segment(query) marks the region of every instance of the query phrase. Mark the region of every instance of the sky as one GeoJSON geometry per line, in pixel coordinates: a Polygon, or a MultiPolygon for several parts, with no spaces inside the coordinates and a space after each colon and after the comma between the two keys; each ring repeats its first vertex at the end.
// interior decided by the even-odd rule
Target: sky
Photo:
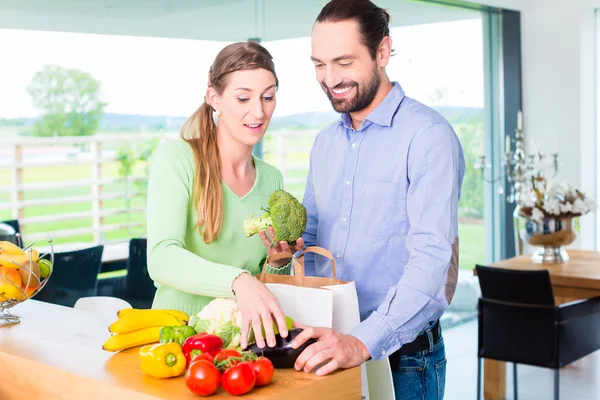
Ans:
{"type": "MultiPolygon", "coordinates": [[[[128,114],[186,116],[192,113],[202,101],[206,88],[208,70],[215,56],[228,43],[210,41],[36,31],[0,30],[3,60],[0,64],[0,118],[32,117],[41,114],[33,105],[26,89],[35,73],[47,64],[55,64],[68,68],[77,68],[89,73],[102,83],[102,101],[108,102],[105,112],[128,114]]],[[[450,106],[483,107],[484,94],[482,22],[480,18],[392,28],[391,34],[396,52],[387,69],[390,78],[400,83],[408,95],[429,105],[450,106]]],[[[275,117],[310,111],[331,111],[331,105],[315,80],[313,64],[310,60],[310,37],[261,43],[272,53],[280,82],[275,117]]]]}

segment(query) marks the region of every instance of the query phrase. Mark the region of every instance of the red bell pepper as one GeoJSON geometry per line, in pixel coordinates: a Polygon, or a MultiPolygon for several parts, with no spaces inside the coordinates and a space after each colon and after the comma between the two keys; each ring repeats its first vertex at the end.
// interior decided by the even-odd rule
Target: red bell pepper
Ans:
{"type": "Polygon", "coordinates": [[[220,350],[223,343],[222,339],[219,336],[203,332],[189,337],[185,340],[182,346],[182,349],[188,365],[192,361],[194,357],[200,354],[207,353],[214,357],[214,355],[220,350]]]}

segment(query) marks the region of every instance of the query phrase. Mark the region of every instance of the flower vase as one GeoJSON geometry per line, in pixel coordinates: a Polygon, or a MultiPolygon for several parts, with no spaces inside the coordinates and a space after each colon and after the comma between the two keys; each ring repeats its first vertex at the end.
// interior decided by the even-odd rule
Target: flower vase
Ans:
{"type": "MultiPolygon", "coordinates": [[[[574,216],[564,217],[559,216],[555,217],[546,217],[540,221],[535,221],[521,214],[517,208],[514,215],[515,221],[516,238],[518,238],[519,242],[523,242],[535,248],[530,259],[535,263],[553,264],[566,262],[570,257],[564,247],[569,245],[574,242],[577,237],[573,222],[574,216]]],[[[517,248],[523,249],[523,246],[518,244],[517,248]]]]}

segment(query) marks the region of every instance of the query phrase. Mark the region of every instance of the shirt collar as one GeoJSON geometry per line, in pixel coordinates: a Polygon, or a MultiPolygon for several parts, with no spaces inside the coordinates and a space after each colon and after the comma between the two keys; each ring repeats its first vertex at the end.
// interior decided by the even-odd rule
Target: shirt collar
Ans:
{"type": "MultiPolygon", "coordinates": [[[[393,86],[391,90],[382,101],[366,118],[359,130],[366,126],[365,121],[369,121],[378,125],[390,127],[394,116],[405,95],[405,93],[398,82],[393,82],[393,86]]],[[[345,113],[341,115],[341,120],[346,128],[352,129],[352,120],[349,114],[345,113]]]]}

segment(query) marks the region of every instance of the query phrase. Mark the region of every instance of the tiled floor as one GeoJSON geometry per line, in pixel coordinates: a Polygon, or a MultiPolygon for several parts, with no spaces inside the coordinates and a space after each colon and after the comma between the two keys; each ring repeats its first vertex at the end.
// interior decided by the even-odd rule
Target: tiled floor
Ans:
{"type": "MultiPolygon", "coordinates": [[[[477,321],[473,321],[444,331],[444,337],[448,362],[445,400],[476,400],[477,348],[477,321]]],[[[600,350],[562,369],[560,373],[560,398],[564,400],[600,400],[600,350]]],[[[553,370],[519,365],[518,370],[518,378],[519,400],[553,400],[553,370]]],[[[513,399],[512,376],[512,364],[510,364],[507,373],[507,399],[513,399]]]]}

